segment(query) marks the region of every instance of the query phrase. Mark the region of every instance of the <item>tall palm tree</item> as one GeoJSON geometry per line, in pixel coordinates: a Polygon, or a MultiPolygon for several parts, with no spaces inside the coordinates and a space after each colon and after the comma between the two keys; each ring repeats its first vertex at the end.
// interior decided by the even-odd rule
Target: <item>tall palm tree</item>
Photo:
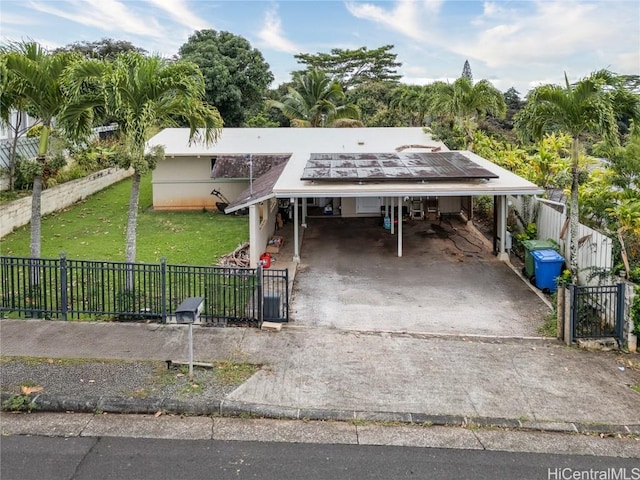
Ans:
{"type": "Polygon", "coordinates": [[[526,105],[516,116],[515,127],[524,137],[539,139],[547,132],[561,132],[570,135],[572,139],[570,152],[571,162],[570,228],[570,256],[569,261],[572,280],[577,281],[578,268],[577,261],[579,209],[578,200],[579,178],[579,161],[582,150],[581,137],[587,133],[594,133],[602,136],[605,141],[614,144],[619,143],[618,117],[623,114],[636,121],[640,120],[640,97],[636,95],[629,95],[618,77],[606,70],[599,70],[571,85],[565,73],[565,87],[554,85],[543,85],[533,90],[528,96],[526,105]]]}
{"type": "Polygon", "coordinates": [[[295,127],[355,126],[361,126],[359,108],[352,104],[341,104],[346,97],[340,84],[332,79],[323,71],[316,69],[307,71],[294,73],[293,81],[282,101],[268,100],[268,106],[279,109],[291,121],[291,125],[295,127]]]}
{"type": "Polygon", "coordinates": [[[392,107],[397,109],[407,116],[409,120],[410,126],[424,126],[428,113],[429,115],[431,98],[434,90],[434,84],[424,85],[425,86],[413,85],[403,85],[397,88],[394,92],[391,104],[392,107]]]}
{"type": "Polygon", "coordinates": [[[195,63],[185,61],[171,62],[157,56],[147,57],[135,52],[120,54],[112,63],[95,60],[76,65],[69,70],[66,80],[67,89],[74,102],[72,108],[66,108],[62,114],[64,122],[75,125],[79,129],[87,129],[97,112],[106,114],[118,123],[120,140],[124,146],[123,167],[133,168],[132,186],[130,195],[126,236],[126,262],[134,263],[136,255],[136,237],[140,182],[142,175],[155,168],[156,161],[164,156],[161,150],[145,152],[146,142],[156,129],[162,127],[187,125],[190,130],[189,141],[203,141],[208,145],[216,140],[223,122],[217,110],[205,102],[205,83],[201,72],[195,63]]]}
{"type": "Polygon", "coordinates": [[[29,127],[25,110],[28,106],[27,98],[22,93],[21,79],[8,70],[5,60],[4,54],[0,54],[0,97],[2,100],[0,103],[0,124],[6,128],[10,136],[11,143],[10,147],[8,163],[8,170],[9,190],[14,190],[15,186],[15,171],[16,167],[18,140],[28,131],[29,127]]]}
{"type": "Polygon", "coordinates": [[[482,80],[474,84],[468,77],[461,77],[452,83],[438,82],[434,83],[434,89],[431,99],[431,107],[434,113],[446,117],[455,123],[464,133],[468,147],[472,144],[474,132],[477,128],[478,122],[488,114],[501,118],[506,115],[506,106],[503,94],[498,90],[487,80],[482,80]]]}
{"type": "Polygon", "coordinates": [[[40,138],[38,152],[36,159],[39,167],[33,181],[31,220],[30,257],[37,258],[41,255],[41,196],[43,187],[42,178],[43,169],[46,162],[50,135],[54,118],[68,105],[69,100],[65,95],[63,89],[63,76],[66,69],[77,60],[76,56],[67,52],[50,54],[35,41],[11,43],[3,46],[1,52],[3,68],[8,77],[12,77],[16,80],[12,84],[17,89],[12,92],[28,110],[30,114],[41,122],[40,138]]]}

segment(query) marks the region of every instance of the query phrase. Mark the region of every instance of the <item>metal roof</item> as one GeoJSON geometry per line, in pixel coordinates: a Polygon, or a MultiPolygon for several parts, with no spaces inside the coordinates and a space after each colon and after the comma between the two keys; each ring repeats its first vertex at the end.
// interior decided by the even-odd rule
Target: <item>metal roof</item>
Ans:
{"type": "Polygon", "coordinates": [[[436,141],[422,128],[369,127],[365,128],[224,128],[217,142],[210,146],[188,142],[189,129],[181,128],[165,129],[151,139],[147,145],[164,145],[167,159],[175,157],[204,157],[253,154],[268,155],[291,155],[290,161],[282,164],[281,173],[272,185],[270,196],[286,198],[301,197],[443,196],[492,195],[514,195],[543,193],[542,189],[523,178],[469,151],[457,151],[455,159],[460,155],[496,176],[489,178],[449,178],[437,181],[412,181],[398,180],[357,182],[352,180],[334,181],[315,181],[303,180],[306,163],[314,152],[336,152],[366,155],[376,151],[380,154],[398,154],[448,152],[447,148],[441,141],[436,141]]]}
{"type": "Polygon", "coordinates": [[[266,173],[274,166],[286,162],[289,158],[291,154],[279,155],[265,155],[253,154],[239,155],[215,155],[211,157],[216,159],[211,172],[211,178],[243,179],[256,178],[266,173]]]}
{"type": "Polygon", "coordinates": [[[356,181],[360,182],[371,181],[448,181],[474,179],[485,179],[498,178],[498,175],[484,168],[458,152],[417,152],[415,153],[312,153],[305,166],[301,180],[316,181],[356,181]]]}
{"type": "Polygon", "coordinates": [[[237,198],[228,206],[225,209],[225,213],[232,213],[252,205],[266,200],[275,196],[273,192],[273,187],[286,165],[287,160],[275,165],[269,170],[258,178],[253,181],[249,187],[239,194],[237,198]]]}

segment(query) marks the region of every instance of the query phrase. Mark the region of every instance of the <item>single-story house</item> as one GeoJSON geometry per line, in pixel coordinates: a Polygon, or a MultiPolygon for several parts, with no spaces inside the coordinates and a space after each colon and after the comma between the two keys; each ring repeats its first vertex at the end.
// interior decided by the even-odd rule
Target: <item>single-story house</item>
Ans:
{"type": "MultiPolygon", "coordinates": [[[[153,207],[158,210],[215,208],[217,198],[210,194],[215,189],[230,201],[226,213],[249,208],[251,265],[256,264],[275,231],[277,215],[285,206],[291,214],[294,225],[294,261],[299,261],[299,228],[304,225],[310,208],[339,217],[390,216],[391,233],[395,233],[393,219],[406,215],[453,214],[472,215],[472,197],[486,195],[494,197],[496,216],[494,245],[500,258],[507,259],[507,196],[531,195],[543,192],[538,186],[469,151],[450,151],[442,142],[436,141],[421,128],[224,128],[216,144],[209,146],[188,142],[189,129],[164,129],[149,141],[149,146],[164,145],[166,160],[159,163],[153,173],[153,207]]],[[[397,222],[398,256],[402,256],[402,222],[397,222]]]]}

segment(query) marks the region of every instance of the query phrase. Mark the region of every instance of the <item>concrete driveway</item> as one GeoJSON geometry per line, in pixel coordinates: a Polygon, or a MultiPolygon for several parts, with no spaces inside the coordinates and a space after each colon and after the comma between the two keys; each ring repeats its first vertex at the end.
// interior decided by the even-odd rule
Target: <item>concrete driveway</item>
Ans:
{"type": "Polygon", "coordinates": [[[427,220],[413,220],[403,224],[403,257],[397,258],[397,237],[383,229],[378,219],[310,218],[301,251],[301,261],[294,285],[291,309],[292,324],[333,327],[343,329],[528,337],[539,336],[536,329],[551,310],[510,267],[496,259],[476,230],[457,220],[446,221],[441,224],[427,220]]]}

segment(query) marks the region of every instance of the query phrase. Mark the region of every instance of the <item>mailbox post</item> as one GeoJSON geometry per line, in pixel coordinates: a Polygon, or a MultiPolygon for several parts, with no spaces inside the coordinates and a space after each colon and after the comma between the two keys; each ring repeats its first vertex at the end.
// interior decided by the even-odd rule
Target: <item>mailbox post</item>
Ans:
{"type": "Polygon", "coordinates": [[[175,312],[176,322],[179,324],[189,324],[189,333],[188,337],[189,345],[189,380],[193,381],[193,323],[198,320],[204,305],[204,298],[200,297],[187,297],[177,308],[175,312]]]}

